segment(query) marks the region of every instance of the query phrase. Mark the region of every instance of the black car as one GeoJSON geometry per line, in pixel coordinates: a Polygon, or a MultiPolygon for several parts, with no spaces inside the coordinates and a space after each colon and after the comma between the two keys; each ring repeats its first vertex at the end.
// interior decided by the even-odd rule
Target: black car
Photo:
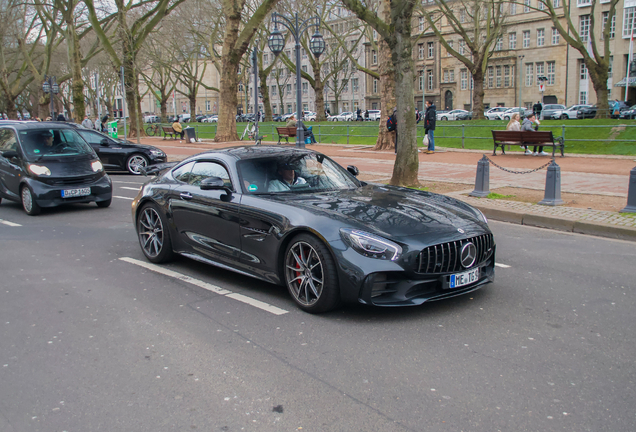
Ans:
{"type": "Polygon", "coordinates": [[[427,192],[359,181],[356,177],[358,169],[350,165],[346,170],[325,155],[309,150],[262,146],[251,146],[210,151],[193,156],[164,171],[143,187],[133,202],[132,214],[142,251],[150,262],[160,263],[170,261],[175,252],[187,257],[287,287],[296,304],[307,312],[317,313],[335,309],[342,301],[381,306],[406,306],[452,297],[473,291],[494,280],[495,244],[486,219],[480,211],[456,199],[427,192]]]}
{"type": "Polygon", "coordinates": [[[455,118],[457,120],[472,120],[472,112],[468,111],[469,112],[461,113],[457,114],[455,118]]]}
{"type": "Polygon", "coordinates": [[[166,162],[166,154],[161,150],[153,146],[137,144],[126,140],[116,140],[102,133],[92,130],[83,128],[76,130],[93,148],[101,160],[106,170],[117,171],[127,171],[131,174],[138,175],[142,173],[141,169],[150,165],[162,163],[166,162]]]}
{"type": "Polygon", "coordinates": [[[636,105],[634,105],[625,110],[621,111],[620,118],[623,119],[635,119],[636,117],[636,105]]]}
{"type": "Polygon", "coordinates": [[[111,204],[112,194],[112,184],[95,152],[78,133],[77,129],[67,125],[38,122],[1,122],[0,127],[0,201],[4,198],[21,203],[27,214],[34,215],[40,213],[42,207],[52,207],[68,203],[82,203],[95,202],[100,207],[107,207],[111,204]]]}
{"type": "Polygon", "coordinates": [[[592,106],[582,107],[578,109],[577,114],[577,119],[593,118],[596,117],[597,111],[597,107],[598,106],[594,105],[592,106]]]}

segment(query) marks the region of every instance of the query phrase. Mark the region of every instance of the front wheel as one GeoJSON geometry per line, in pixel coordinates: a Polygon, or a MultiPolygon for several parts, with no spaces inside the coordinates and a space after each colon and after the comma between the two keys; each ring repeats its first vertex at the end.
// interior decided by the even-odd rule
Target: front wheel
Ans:
{"type": "Polygon", "coordinates": [[[126,163],[126,167],[129,173],[135,175],[141,175],[141,169],[148,166],[148,160],[145,156],[138,154],[134,154],[129,156],[126,163]]]}
{"type": "Polygon", "coordinates": [[[336,309],[340,303],[340,294],[335,263],[327,247],[317,238],[308,234],[300,234],[291,241],[286,249],[284,265],[284,279],[287,287],[293,299],[302,310],[311,313],[321,313],[336,309]]]}
{"type": "Polygon", "coordinates": [[[154,263],[162,263],[170,261],[174,255],[172,248],[171,241],[166,222],[159,209],[155,204],[147,203],[140,211],[136,226],[139,240],[142,251],[148,260],[154,263]]]}
{"type": "Polygon", "coordinates": [[[27,214],[32,216],[40,214],[41,208],[37,203],[34,198],[32,192],[28,186],[24,185],[21,191],[21,199],[23,208],[27,214]]]}
{"type": "Polygon", "coordinates": [[[446,117],[441,117],[442,122],[443,121],[447,121],[449,119],[446,117]]]}
{"type": "Polygon", "coordinates": [[[112,196],[110,199],[103,201],[96,201],[96,203],[97,207],[102,208],[106,208],[110,206],[112,202],[112,196]]]}
{"type": "Polygon", "coordinates": [[[152,126],[150,126],[146,128],[146,134],[149,136],[155,136],[155,128],[152,126]]]}

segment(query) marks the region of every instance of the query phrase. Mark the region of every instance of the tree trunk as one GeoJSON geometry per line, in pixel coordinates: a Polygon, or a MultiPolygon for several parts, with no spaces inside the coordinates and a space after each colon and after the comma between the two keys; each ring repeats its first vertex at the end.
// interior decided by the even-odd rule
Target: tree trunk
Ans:
{"type": "Polygon", "coordinates": [[[160,121],[163,123],[167,123],[167,102],[169,98],[167,96],[164,100],[163,95],[160,101],[160,121]]]}
{"type": "Polygon", "coordinates": [[[607,68],[603,69],[594,64],[588,67],[588,73],[593,85],[597,99],[597,112],[595,117],[596,119],[603,118],[607,118],[611,117],[611,114],[608,101],[607,81],[608,77],[607,68]]]}
{"type": "Polygon", "coordinates": [[[269,91],[269,87],[267,84],[267,74],[266,76],[260,68],[259,70],[260,88],[263,99],[264,113],[264,121],[272,121],[272,111],[270,98],[269,91]]]}
{"type": "Polygon", "coordinates": [[[392,115],[394,106],[396,108],[395,89],[395,71],[394,66],[391,60],[391,53],[390,49],[384,40],[380,40],[378,44],[379,66],[380,79],[379,82],[380,88],[381,114],[378,137],[374,150],[387,150],[395,148],[395,132],[389,132],[386,127],[387,120],[392,115]]]}
{"type": "Polygon", "coordinates": [[[66,39],[67,43],[68,58],[72,71],[72,85],[71,83],[73,105],[74,109],[73,114],[73,118],[76,123],[82,123],[85,113],[85,106],[84,83],[82,74],[81,51],[78,37],[74,24],[74,16],[71,16],[67,23],[66,39]]]}
{"type": "MultiPolygon", "coordinates": [[[[128,108],[126,113],[130,118],[126,121],[131,125],[135,125],[138,119],[141,115],[141,107],[138,82],[139,77],[134,67],[135,55],[131,52],[128,53],[124,52],[124,59],[123,63],[124,69],[125,95],[127,107],[128,108]]],[[[131,127],[128,133],[128,137],[136,137],[137,135],[136,127],[131,127]]],[[[141,127],[140,132],[140,137],[146,136],[145,130],[141,127]]]]}
{"type": "MultiPolygon", "coordinates": [[[[479,65],[473,73],[473,119],[475,120],[484,118],[483,100],[484,96],[484,88],[483,84],[484,78],[484,73],[479,65]]],[[[519,106],[521,106],[523,102],[519,101],[519,106]]],[[[478,65],[482,64],[479,61],[478,65]]]]}
{"type": "Polygon", "coordinates": [[[41,120],[45,120],[46,118],[50,116],[50,94],[45,94],[42,89],[39,90],[38,111],[38,115],[41,120]]]}
{"type": "MultiPolygon", "coordinates": [[[[220,88],[220,109],[215,140],[217,142],[239,141],[238,135],[236,127],[236,111],[238,103],[237,95],[238,85],[238,75],[237,73],[241,57],[234,48],[237,41],[241,16],[240,11],[235,11],[232,6],[224,3],[223,7],[226,18],[226,25],[222,52],[220,88]]],[[[248,87],[247,82],[245,86],[246,92],[248,87]]]]}
{"type": "Polygon", "coordinates": [[[190,122],[196,121],[196,94],[193,93],[195,92],[191,92],[188,97],[189,101],[190,109],[190,122]]]}
{"type": "Polygon", "coordinates": [[[18,120],[17,113],[17,111],[15,107],[15,100],[18,98],[5,94],[6,108],[6,113],[9,119],[12,120],[18,120]]]}
{"type": "Polygon", "coordinates": [[[419,163],[416,139],[416,127],[414,93],[414,67],[412,57],[412,48],[410,16],[398,15],[395,19],[395,38],[396,44],[392,49],[392,59],[395,65],[396,99],[398,108],[397,115],[397,155],[390,184],[404,186],[419,186],[418,173],[419,163]]]}
{"type": "Polygon", "coordinates": [[[313,89],[315,94],[316,121],[326,121],[324,95],[324,88],[325,84],[322,80],[321,75],[321,70],[319,62],[317,58],[316,61],[312,61],[311,63],[313,71],[314,79],[313,89]]]}

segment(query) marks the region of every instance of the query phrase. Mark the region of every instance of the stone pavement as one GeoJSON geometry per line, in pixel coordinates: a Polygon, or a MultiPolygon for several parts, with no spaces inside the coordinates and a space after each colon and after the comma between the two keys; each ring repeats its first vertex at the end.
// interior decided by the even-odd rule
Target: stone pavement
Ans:
{"type": "MultiPolygon", "coordinates": [[[[547,206],[499,199],[475,198],[464,195],[473,190],[478,159],[482,157],[483,151],[460,150],[440,148],[434,155],[420,153],[419,179],[423,181],[444,182],[467,185],[465,190],[445,194],[462,200],[482,210],[489,218],[523,224],[622,239],[636,240],[636,214],[556,206],[547,206]]],[[[566,158],[556,157],[555,161],[561,168],[561,192],[624,197],[626,206],[630,171],[636,164],[636,156],[597,156],[566,155],[566,158]]],[[[318,144],[308,147],[331,157],[343,166],[356,165],[362,174],[373,181],[386,182],[391,178],[395,157],[392,152],[374,151],[368,146],[350,146],[318,144]]],[[[546,169],[527,174],[513,174],[497,168],[490,164],[490,188],[511,187],[539,190],[545,190],[546,169]]],[[[213,142],[191,143],[153,138],[144,138],[141,143],[154,145],[163,149],[168,155],[170,160],[179,160],[187,156],[211,149],[248,144],[243,142],[217,144],[213,142]]],[[[495,163],[510,170],[525,171],[537,168],[549,161],[549,157],[524,156],[521,152],[508,151],[505,156],[499,155],[495,157],[485,152],[495,163]]]]}

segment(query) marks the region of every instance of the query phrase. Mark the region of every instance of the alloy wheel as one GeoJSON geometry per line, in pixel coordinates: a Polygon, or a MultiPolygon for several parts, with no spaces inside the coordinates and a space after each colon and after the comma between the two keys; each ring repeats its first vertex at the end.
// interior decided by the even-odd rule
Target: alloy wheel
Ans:
{"type": "Polygon", "coordinates": [[[316,303],[320,298],[323,292],[325,275],[324,274],[323,264],[316,250],[308,243],[303,241],[299,241],[290,248],[287,254],[285,265],[286,282],[292,294],[297,302],[306,306],[310,306],[316,303]]]}
{"type": "Polygon", "coordinates": [[[130,173],[137,174],[141,174],[141,168],[145,168],[147,166],[147,162],[146,158],[140,155],[133,155],[128,159],[127,166],[130,173]]]}
{"type": "Polygon", "coordinates": [[[151,207],[146,207],[143,211],[139,221],[138,233],[141,245],[145,254],[150,257],[156,257],[161,253],[164,242],[164,228],[160,217],[157,211],[151,207]]]}
{"type": "Polygon", "coordinates": [[[24,209],[27,213],[31,212],[32,211],[33,203],[32,196],[28,187],[23,187],[21,196],[24,209]]]}

